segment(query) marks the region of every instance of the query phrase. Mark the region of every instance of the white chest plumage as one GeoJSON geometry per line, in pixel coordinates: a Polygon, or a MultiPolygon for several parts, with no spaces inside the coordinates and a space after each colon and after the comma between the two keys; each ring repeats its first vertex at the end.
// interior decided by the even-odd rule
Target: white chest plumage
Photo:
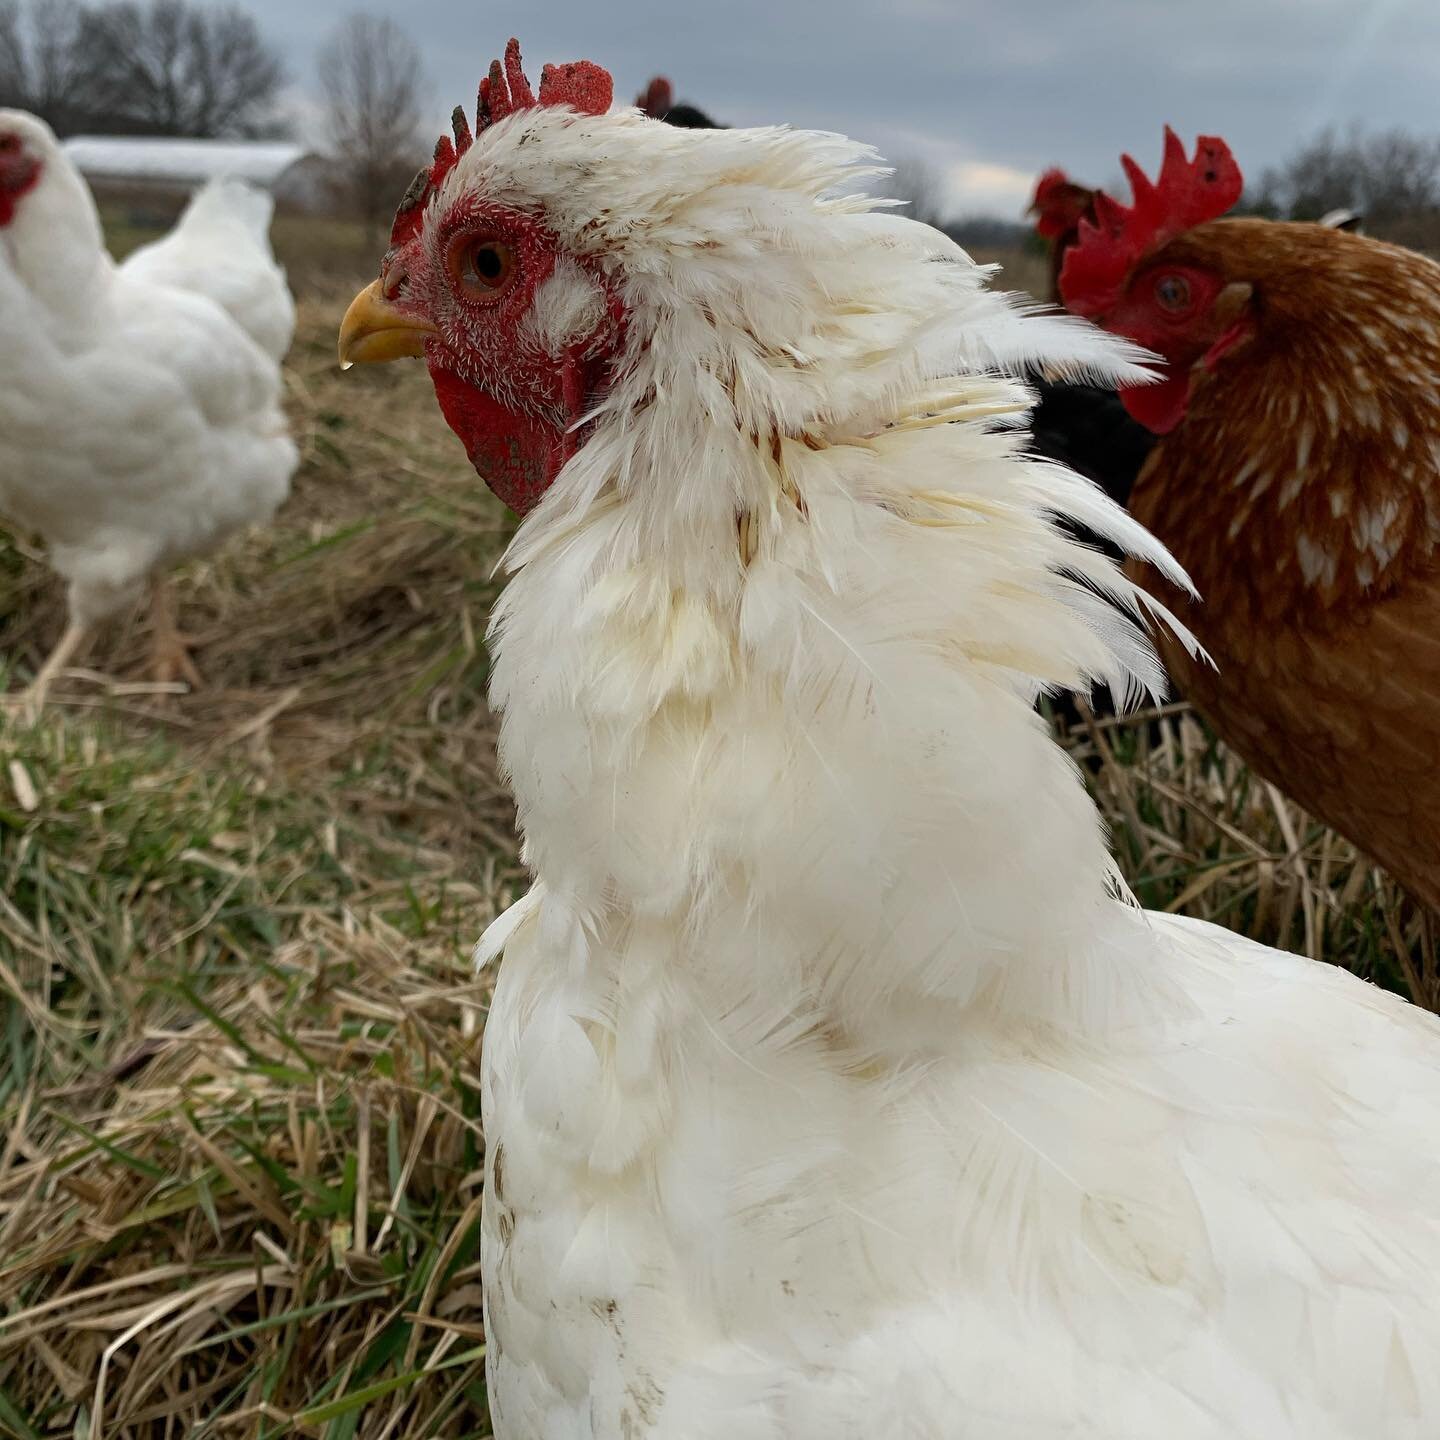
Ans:
{"type": "Polygon", "coordinates": [[[1182,922],[1151,922],[1115,904],[1111,944],[1170,963],[1190,990],[1173,1019],[1101,1045],[1071,1037],[974,1032],[966,1052],[897,1066],[836,1054],[833,1034],[766,1043],[724,1009],[692,1013],[655,1041],[649,1073],[636,1074],[617,1036],[570,973],[575,941],[545,919],[545,901],[510,941],[487,1031],[484,1081],[488,1184],[483,1246],[492,1404],[497,1436],[649,1437],[1078,1436],[1123,1440],[1151,1437],[1428,1436],[1440,1391],[1423,1358],[1440,1336],[1432,1289],[1440,1230],[1424,1190],[1440,1166],[1414,1151],[1382,1096],[1419,1081],[1430,1089],[1413,1118],[1440,1116],[1429,1021],[1356,982],[1182,922]],[[1353,1055],[1325,1056],[1311,1047],[1344,1020],[1353,1027],[1355,1055],[1390,1049],[1342,1102],[1336,1082],[1355,1082],[1353,1055]]]}
{"type": "MultiPolygon", "coordinates": [[[[1429,1278],[1440,1268],[1439,1161],[1419,1139],[1440,1123],[1435,1021],[1345,976],[1189,923],[1144,915],[1106,893],[1104,848],[1082,788],[1012,685],[957,663],[956,652],[932,642],[897,573],[947,606],[979,605],[960,576],[947,594],[885,547],[910,536],[885,529],[831,577],[749,570],[769,609],[744,640],[725,639],[730,592],[721,584],[703,604],[630,569],[623,583],[592,576],[579,602],[563,589],[574,540],[531,554],[503,602],[494,682],[530,860],[542,882],[490,937],[505,953],[484,1046],[489,1178],[483,1243],[492,1398],[498,1436],[625,1440],[707,1437],[1153,1437],[1426,1435],[1440,1391],[1419,1357],[1440,1334],[1429,1278]],[[628,716],[619,656],[660,695],[641,722],[628,716]],[[913,641],[884,634],[880,606],[911,616],[913,641]],[[1034,807],[1013,804],[1015,776],[1025,776],[1034,807]]],[[[986,633],[991,655],[1024,647],[1024,619],[986,633]]],[[[817,485],[804,526],[840,524],[817,485]]]]}

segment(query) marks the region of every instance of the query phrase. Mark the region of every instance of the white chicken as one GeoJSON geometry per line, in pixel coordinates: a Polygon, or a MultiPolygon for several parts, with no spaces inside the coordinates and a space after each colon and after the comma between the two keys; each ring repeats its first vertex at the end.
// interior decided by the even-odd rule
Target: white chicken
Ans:
{"type": "Polygon", "coordinates": [[[268,520],[285,498],[299,458],[280,409],[280,362],[293,332],[293,304],[268,242],[271,199],[234,180],[214,182],[195,197],[171,234],[116,266],[107,253],[91,194],[46,125],[24,111],[0,110],[0,303],[6,341],[0,353],[0,517],[45,539],[53,566],[68,581],[69,627],[26,693],[32,709],[96,623],[132,602],[153,576],[153,663],[157,678],[198,677],[172,615],[165,584],[166,567],[209,551],[236,530],[268,520]]]}
{"type": "Polygon", "coordinates": [[[1108,559],[1072,540],[1056,521],[1072,520],[1183,580],[1160,546],[1087,481],[1024,452],[1025,365],[1134,384],[1136,355],[1070,319],[1022,314],[946,237],[846,192],[873,157],[841,137],[779,130],[682,131],[609,106],[608,76],[585,64],[550,71],[533,98],[513,44],[482,90],[479,135],[463,122],[403,205],[379,280],[353,303],[340,336],[344,362],[424,354],[446,414],[489,483],[525,510],[493,628],[493,696],[536,887],[486,933],[480,958],[505,953],[485,1035],[486,1205],[482,1224],[490,1403],[501,1440],[1062,1440],[1434,1440],[1440,1422],[1440,1031],[1436,1019],[1342,972],[1127,902],[1081,779],[1032,711],[1039,690],[1105,680],[1123,692],[1161,679],[1137,618],[1146,603],[1108,559]]]}

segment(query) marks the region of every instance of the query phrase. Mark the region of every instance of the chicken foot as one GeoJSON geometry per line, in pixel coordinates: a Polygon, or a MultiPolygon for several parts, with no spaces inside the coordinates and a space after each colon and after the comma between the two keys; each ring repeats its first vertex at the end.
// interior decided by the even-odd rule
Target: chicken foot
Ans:
{"type": "Polygon", "coordinates": [[[23,715],[28,723],[33,724],[42,712],[50,687],[80,649],[89,632],[89,627],[72,621],[66,629],[25,690],[15,697],[7,697],[5,701],[6,708],[23,715]]]}
{"type": "Polygon", "coordinates": [[[203,678],[190,653],[194,639],[178,629],[168,578],[164,576],[154,576],[151,582],[151,640],[147,670],[149,677],[158,683],[167,684],[183,678],[193,690],[203,685],[203,678]]]}

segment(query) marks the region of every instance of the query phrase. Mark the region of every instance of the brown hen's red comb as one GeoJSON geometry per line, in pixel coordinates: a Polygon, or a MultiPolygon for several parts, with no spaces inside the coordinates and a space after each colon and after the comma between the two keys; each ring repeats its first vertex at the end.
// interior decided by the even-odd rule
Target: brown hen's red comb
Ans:
{"type": "Polygon", "coordinates": [[[651,79],[646,88],[636,98],[635,105],[648,117],[654,119],[662,119],[673,106],[673,86],[667,77],[657,75],[651,79]]]}
{"type": "Polygon", "coordinates": [[[1074,229],[1091,205],[1096,192],[1073,181],[1062,168],[1052,167],[1039,176],[1028,213],[1037,216],[1035,230],[1042,238],[1057,239],[1074,229]]]}
{"type": "Polygon", "coordinates": [[[1183,144],[1169,126],[1165,129],[1165,158],[1157,181],[1152,183],[1128,153],[1121,158],[1133,192],[1133,203],[1128,209],[1103,192],[1095,193],[1095,221],[1081,220],[1078,241],[1067,253],[1059,281],[1062,299],[1069,310],[1089,318],[1106,313],[1117,301],[1134,266],[1186,230],[1223,215],[1239,200],[1243,187],[1243,176],[1227,144],[1219,137],[1199,136],[1194,161],[1187,160],[1183,144]]]}
{"type": "Polygon", "coordinates": [[[1041,174],[1037,182],[1032,201],[1032,208],[1038,208],[1058,192],[1075,185],[1065,170],[1059,167],[1051,167],[1041,174]]]}
{"type": "Polygon", "coordinates": [[[609,109],[613,95],[613,78],[601,67],[586,60],[543,67],[538,101],[523,70],[518,40],[511,38],[506,46],[504,62],[493,60],[488,75],[480,81],[474,134],[462,106],[457,106],[452,115],[453,138],[442,135],[436,145],[432,164],[418,172],[401,201],[392,226],[391,246],[403,244],[417,234],[426,202],[473,143],[475,135],[520,110],[540,106],[567,106],[583,114],[600,115],[609,109]]]}

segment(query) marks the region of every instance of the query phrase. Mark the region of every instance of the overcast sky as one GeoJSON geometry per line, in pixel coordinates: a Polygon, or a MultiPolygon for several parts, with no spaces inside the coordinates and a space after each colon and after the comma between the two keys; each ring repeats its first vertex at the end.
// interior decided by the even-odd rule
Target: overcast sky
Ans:
{"type": "MultiPolygon", "coordinates": [[[[671,76],[677,93],[729,125],[781,122],[842,131],[878,145],[888,156],[919,155],[943,173],[955,213],[1019,216],[1038,170],[1057,163],[1091,183],[1114,183],[1121,150],[1131,149],[1148,170],[1158,161],[1162,124],[1170,121],[1188,141],[1198,132],[1223,134],[1253,177],[1325,124],[1440,132],[1440,0],[987,0],[827,0],[710,0],[698,5],[636,0],[370,0],[360,7],[391,15],[413,35],[424,55],[437,128],[457,101],[472,109],[478,78],[511,33],[518,35],[533,81],[544,62],[589,58],[612,70],[618,98],[627,102],[655,72],[671,76]]],[[[314,52],[352,0],[243,0],[286,54],[294,83],[312,89],[314,52]]]]}

